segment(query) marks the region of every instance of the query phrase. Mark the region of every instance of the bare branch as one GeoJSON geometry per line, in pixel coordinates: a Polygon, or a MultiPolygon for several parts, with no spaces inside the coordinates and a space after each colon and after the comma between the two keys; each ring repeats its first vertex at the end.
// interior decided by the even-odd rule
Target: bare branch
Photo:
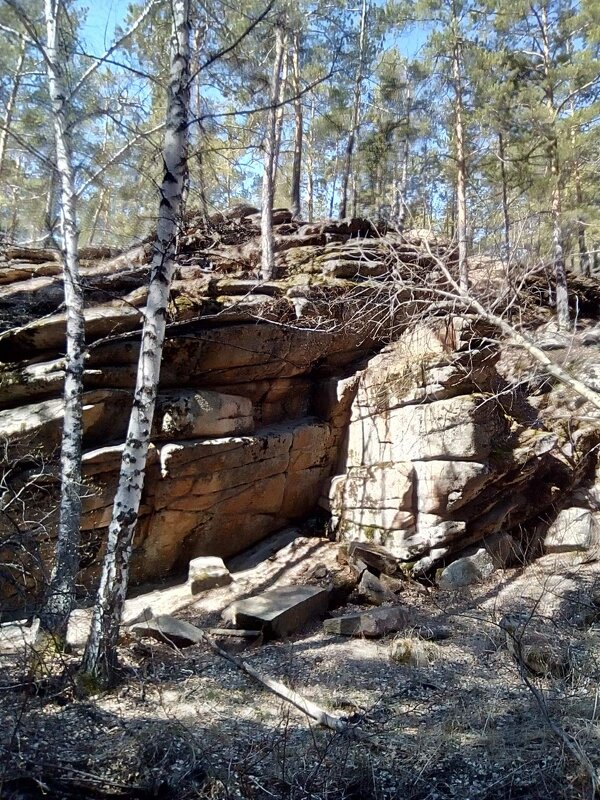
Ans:
{"type": "Polygon", "coordinates": [[[157,0],[151,0],[148,4],[126,32],[121,35],[106,51],[103,55],[97,58],[84,73],[71,91],[69,98],[71,100],[94,72],[110,57],[112,53],[122,45],[124,41],[130,37],[139,27],[156,4],[157,0]]]}
{"type": "Polygon", "coordinates": [[[240,36],[230,45],[222,50],[211,56],[207,61],[200,65],[196,71],[192,73],[190,80],[192,80],[201,72],[218,60],[222,58],[232,51],[251,33],[258,24],[264,20],[273,7],[275,0],[270,0],[264,11],[254,20],[253,20],[240,36]]]}
{"type": "Polygon", "coordinates": [[[86,190],[111,166],[118,162],[120,158],[132,148],[136,143],[145,138],[164,129],[165,123],[161,123],[148,130],[141,132],[135,136],[122,147],[106,162],[93,173],[76,192],[76,197],[81,197],[86,190]]]}

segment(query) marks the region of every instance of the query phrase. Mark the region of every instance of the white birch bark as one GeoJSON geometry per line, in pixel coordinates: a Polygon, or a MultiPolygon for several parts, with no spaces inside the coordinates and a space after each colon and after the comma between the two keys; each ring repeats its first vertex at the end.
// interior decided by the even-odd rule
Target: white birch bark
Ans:
{"type": "Polygon", "coordinates": [[[75,584],[79,563],[79,548],[81,505],[81,470],[82,402],[85,340],[84,330],[83,295],[79,273],[78,236],[75,183],[71,157],[66,102],[66,89],[63,77],[63,67],[58,41],[61,0],[45,0],[45,16],[47,36],[45,57],[56,148],[56,168],[60,184],[60,202],[66,318],[66,347],[64,393],[64,418],[61,449],[61,492],[56,553],[54,566],[40,615],[41,629],[60,640],[64,638],[75,595],[75,584]]]}
{"type": "Polygon", "coordinates": [[[129,564],[143,487],[165,335],[168,298],[175,264],[176,240],[186,176],[189,114],[189,67],[190,49],[189,0],[172,0],[173,26],[173,49],[167,107],[167,119],[163,151],[164,173],[161,187],[156,239],[154,245],[148,298],[142,335],[134,400],[122,460],[98,594],[82,666],[83,672],[101,684],[109,683],[116,663],[116,646],[128,582],[129,564]]]}
{"type": "Polygon", "coordinates": [[[272,214],[274,199],[274,168],[276,148],[277,107],[281,82],[281,72],[284,50],[284,32],[282,26],[278,24],[275,30],[275,53],[273,66],[270,99],[270,108],[268,112],[267,127],[264,142],[264,163],[262,193],[261,231],[261,276],[264,281],[274,278],[275,272],[274,254],[273,245],[272,214]]]}

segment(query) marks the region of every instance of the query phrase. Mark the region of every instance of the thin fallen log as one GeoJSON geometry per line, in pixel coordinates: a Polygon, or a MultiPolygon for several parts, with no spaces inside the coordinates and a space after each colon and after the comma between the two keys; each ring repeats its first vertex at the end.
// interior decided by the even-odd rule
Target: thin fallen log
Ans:
{"type": "Polygon", "coordinates": [[[347,734],[354,738],[361,738],[360,733],[355,727],[342,718],[328,713],[319,706],[303,697],[295,691],[288,688],[281,682],[262,675],[245,661],[237,658],[227,651],[219,647],[209,636],[204,633],[203,637],[208,645],[212,650],[275,694],[293,705],[319,724],[336,732],[347,734]]]}

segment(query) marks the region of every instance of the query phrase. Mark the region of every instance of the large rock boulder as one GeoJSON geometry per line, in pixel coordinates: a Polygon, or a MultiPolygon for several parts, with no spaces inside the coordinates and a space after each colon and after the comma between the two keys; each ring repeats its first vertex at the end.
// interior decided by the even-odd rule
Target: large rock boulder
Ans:
{"type": "MultiPolygon", "coordinates": [[[[416,326],[371,359],[358,377],[339,472],[331,481],[328,500],[335,528],[341,538],[383,544],[395,557],[413,564],[416,571],[428,570],[472,544],[526,524],[555,502],[557,488],[569,490],[580,475],[560,449],[560,436],[532,414],[531,408],[507,393],[508,408],[496,390],[502,381],[496,370],[498,351],[486,337],[486,330],[459,319],[441,320],[416,326]],[[552,482],[544,477],[551,472],[552,482]]],[[[582,471],[586,463],[583,445],[578,452],[582,471]]],[[[480,557],[488,560],[487,550],[480,557]]]]}

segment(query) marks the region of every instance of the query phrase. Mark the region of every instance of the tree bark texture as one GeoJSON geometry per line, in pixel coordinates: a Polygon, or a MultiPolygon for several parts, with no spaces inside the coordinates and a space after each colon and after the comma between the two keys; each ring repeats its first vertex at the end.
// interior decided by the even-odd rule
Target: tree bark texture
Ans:
{"type": "Polygon", "coordinates": [[[275,30],[275,51],[272,74],[270,98],[270,106],[267,118],[267,127],[264,142],[264,165],[262,191],[261,235],[261,277],[265,280],[269,280],[275,277],[275,269],[273,243],[272,214],[274,201],[275,179],[274,169],[276,154],[277,105],[279,100],[280,92],[282,64],[284,53],[284,30],[281,24],[277,24],[275,30]]]}
{"type": "Polygon", "coordinates": [[[47,36],[45,57],[56,148],[56,168],[60,184],[60,208],[63,245],[63,266],[66,320],[66,347],[64,393],[64,417],[61,450],[61,492],[56,552],[54,565],[40,616],[41,630],[61,640],[65,638],[69,615],[74,602],[76,577],[79,565],[79,551],[81,504],[81,473],[82,405],[85,341],[83,292],[80,279],[75,182],[71,156],[66,103],[66,88],[63,75],[63,59],[59,47],[59,18],[61,10],[61,0],[45,0],[45,16],[47,36]]]}
{"type": "Polygon", "coordinates": [[[153,249],[149,290],[142,336],[133,406],[123,453],[119,479],[108,536],[107,548],[89,637],[81,670],[102,686],[110,682],[116,662],[116,646],[128,582],[129,564],[143,487],[165,336],[168,298],[175,264],[176,239],[186,178],[189,106],[189,69],[190,45],[189,0],[172,0],[173,30],[172,56],[167,106],[167,119],[163,150],[164,172],[161,186],[156,238],[153,249]]]}

